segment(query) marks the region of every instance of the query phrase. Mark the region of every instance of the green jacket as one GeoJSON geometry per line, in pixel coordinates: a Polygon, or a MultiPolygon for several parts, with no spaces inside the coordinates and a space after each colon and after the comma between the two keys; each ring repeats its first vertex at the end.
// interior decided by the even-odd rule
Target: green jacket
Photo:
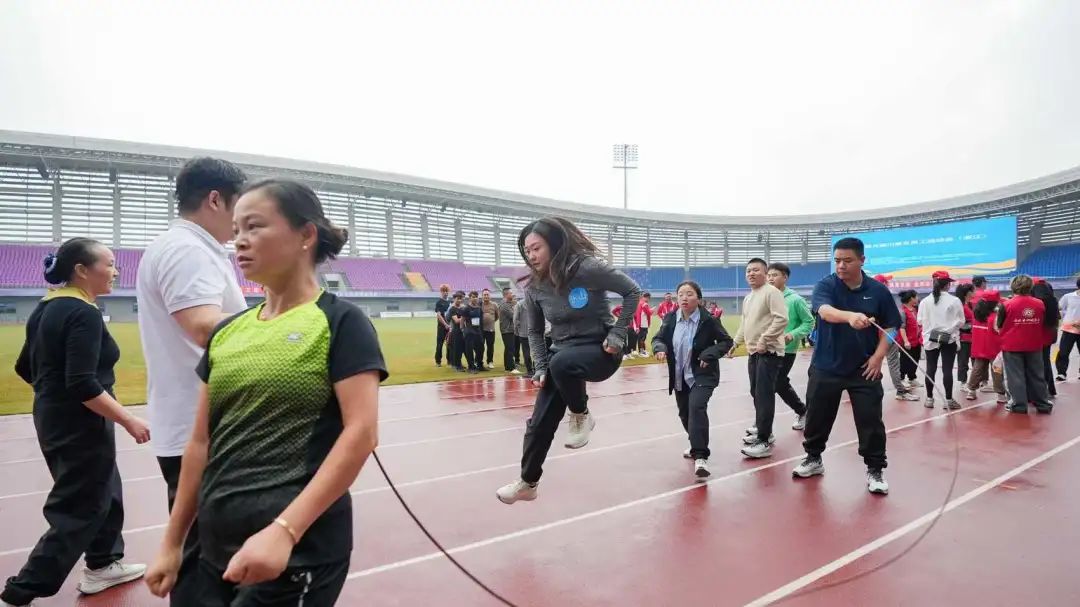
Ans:
{"type": "Polygon", "coordinates": [[[796,353],[802,339],[809,335],[814,326],[814,320],[806,300],[790,288],[785,288],[783,294],[788,313],[789,321],[785,333],[793,336],[792,341],[786,344],[785,353],[796,353]]]}

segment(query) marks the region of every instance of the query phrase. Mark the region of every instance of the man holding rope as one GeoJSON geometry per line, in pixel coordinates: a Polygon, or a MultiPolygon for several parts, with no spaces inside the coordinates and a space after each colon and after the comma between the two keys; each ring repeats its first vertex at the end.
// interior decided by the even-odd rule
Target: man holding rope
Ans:
{"type": "Polygon", "coordinates": [[[804,445],[807,456],[793,471],[794,477],[803,478],[823,474],[824,468],[821,457],[836,418],[843,391],[847,391],[851,401],[859,442],[859,452],[867,466],[867,486],[870,493],[887,494],[890,489],[882,474],[886,464],[886,432],[882,415],[883,386],[881,368],[888,352],[889,339],[885,331],[897,329],[900,325],[899,312],[887,287],[866,275],[862,269],[865,259],[863,242],[855,238],[842,238],[833,247],[836,272],[820,281],[812,293],[812,311],[818,318],[818,337],[811,364],[807,394],[808,403],[804,445]]]}

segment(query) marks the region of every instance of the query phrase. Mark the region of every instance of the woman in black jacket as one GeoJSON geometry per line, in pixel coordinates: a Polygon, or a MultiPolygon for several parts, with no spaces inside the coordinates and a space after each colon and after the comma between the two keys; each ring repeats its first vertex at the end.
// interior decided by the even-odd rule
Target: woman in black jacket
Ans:
{"type": "Polygon", "coordinates": [[[687,432],[691,446],[683,455],[695,460],[695,475],[700,481],[708,477],[709,435],[708,403],[719,382],[719,360],[733,347],[733,341],[719,320],[711,315],[700,303],[702,296],[701,288],[695,281],[685,281],[677,287],[678,309],[667,315],[652,342],[654,354],[659,361],[667,361],[669,373],[669,393],[674,392],[682,425],[687,432]]]}
{"type": "Polygon", "coordinates": [[[21,571],[8,580],[0,599],[7,605],[28,605],[33,599],[55,595],[82,554],[86,563],[77,588],[87,595],[142,577],[146,567],[120,563],[125,546],[121,535],[124,517],[121,480],[116,464],[114,423],[118,423],[140,444],[150,440],[148,425],[125,410],[113,397],[114,369],[120,353],[95,303],[97,297],[110,292],[117,273],[112,252],[99,242],[78,237],[68,241],[45,259],[45,280],[66,286],[50,291],[31,314],[26,329],[26,340],[16,363],[16,373],[34,388],[33,418],[39,444],[54,482],[42,511],[50,527],[38,541],[21,571]]]}

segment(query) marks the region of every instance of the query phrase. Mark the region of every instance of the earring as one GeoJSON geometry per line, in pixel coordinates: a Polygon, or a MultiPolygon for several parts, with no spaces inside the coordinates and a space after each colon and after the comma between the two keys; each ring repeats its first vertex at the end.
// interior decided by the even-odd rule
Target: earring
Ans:
{"type": "Polygon", "coordinates": [[[308,250],[308,245],[305,245],[301,248],[303,248],[303,250],[308,250]]]}

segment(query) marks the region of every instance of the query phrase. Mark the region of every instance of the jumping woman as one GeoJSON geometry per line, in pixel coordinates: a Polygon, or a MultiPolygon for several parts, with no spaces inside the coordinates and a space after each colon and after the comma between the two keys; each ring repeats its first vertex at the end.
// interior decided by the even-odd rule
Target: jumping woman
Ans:
{"type": "Polygon", "coordinates": [[[525,283],[524,312],[528,315],[529,341],[536,370],[532,382],[539,390],[525,435],[520,479],[499,488],[496,496],[506,504],[535,500],[543,464],[565,410],[570,409],[569,431],[565,446],[574,449],[586,446],[595,423],[587,408],[586,382],[601,382],[612,376],[621,364],[628,324],[638,307],[641,290],[634,281],[604,260],[599,250],[577,226],[565,219],[554,217],[534,221],[523,228],[518,239],[519,250],[531,273],[521,280],[525,283]],[[622,312],[616,321],[611,317],[608,291],[623,296],[622,312]],[[551,347],[545,343],[545,322],[550,322],[551,347]]]}

